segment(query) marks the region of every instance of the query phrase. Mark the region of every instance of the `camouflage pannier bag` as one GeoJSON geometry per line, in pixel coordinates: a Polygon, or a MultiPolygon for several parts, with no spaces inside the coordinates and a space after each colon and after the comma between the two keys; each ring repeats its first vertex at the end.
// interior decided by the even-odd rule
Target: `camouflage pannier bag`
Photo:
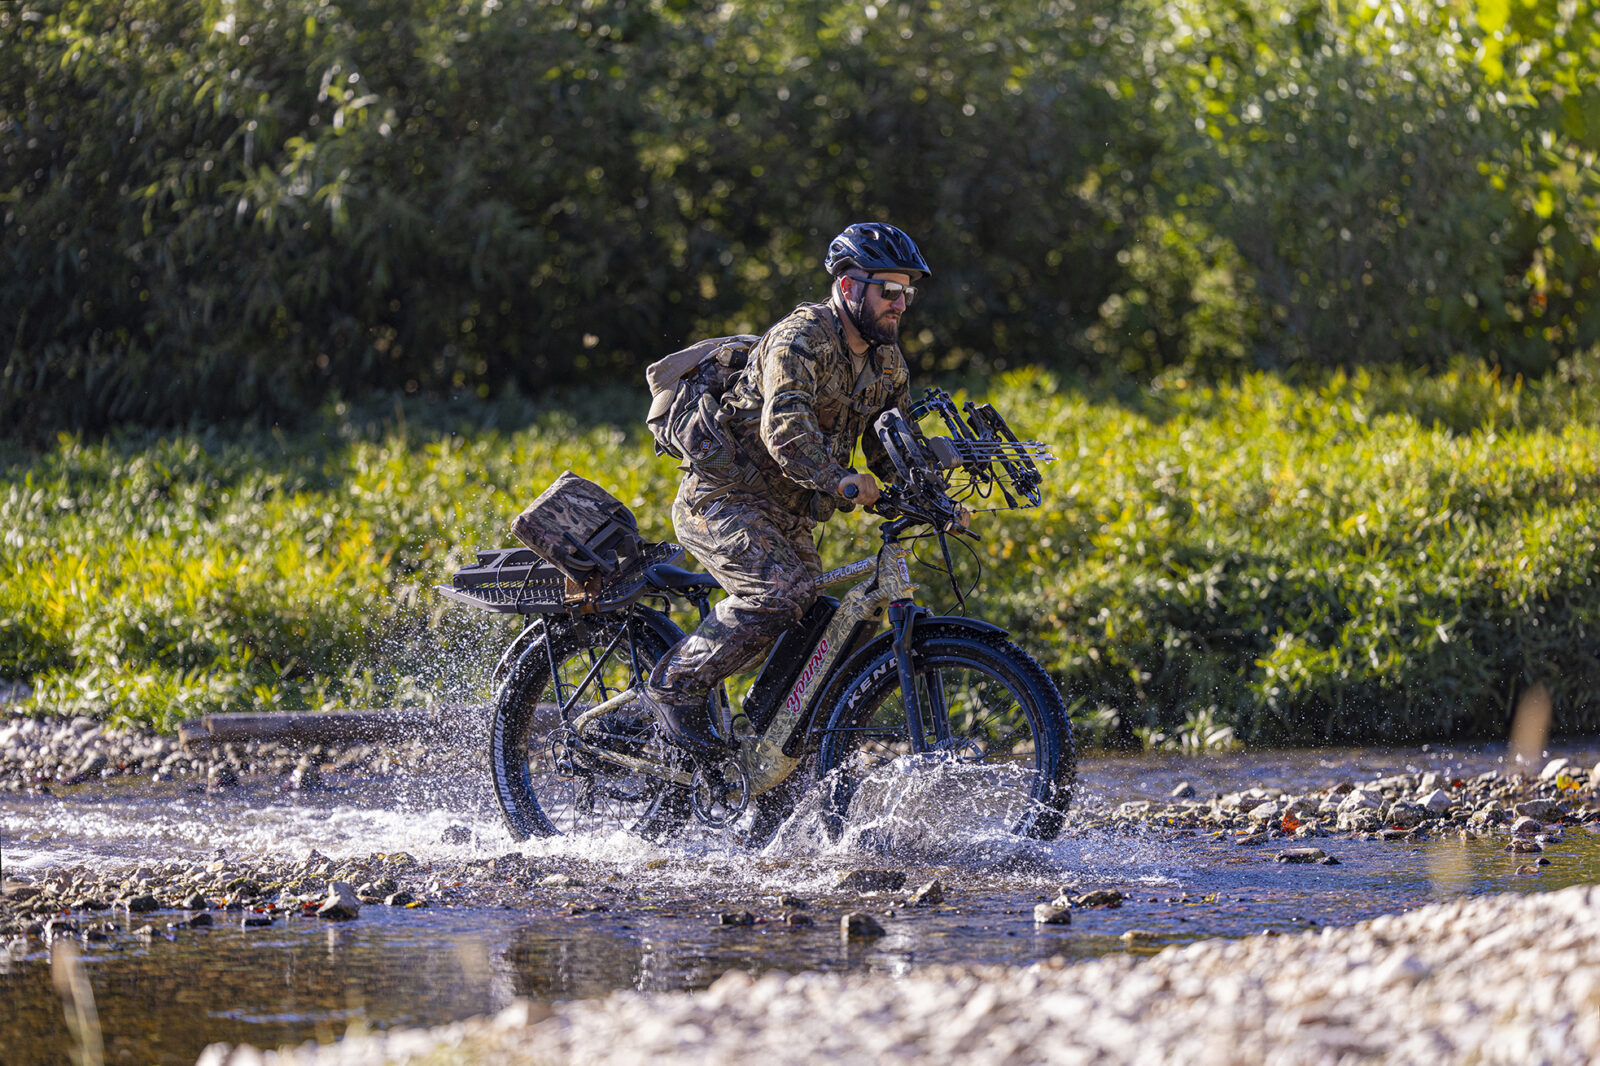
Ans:
{"type": "Polygon", "coordinates": [[[627,507],[600,486],[567,470],[513,521],[511,528],[517,539],[585,591],[594,591],[604,582],[643,556],[650,545],[640,538],[637,519],[627,507]]]}
{"type": "Polygon", "coordinates": [[[726,468],[736,458],[733,443],[720,421],[722,396],[736,375],[746,367],[749,353],[760,337],[753,334],[706,339],[649,365],[645,372],[652,399],[646,422],[653,436],[657,454],[671,455],[702,471],[726,468]]]}

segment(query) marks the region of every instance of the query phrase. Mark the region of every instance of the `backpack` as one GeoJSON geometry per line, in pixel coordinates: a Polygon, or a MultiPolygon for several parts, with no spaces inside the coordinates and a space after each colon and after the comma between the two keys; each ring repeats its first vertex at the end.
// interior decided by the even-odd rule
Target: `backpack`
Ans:
{"type": "Polygon", "coordinates": [[[590,589],[636,561],[649,546],[640,539],[637,519],[625,505],[600,486],[567,470],[512,522],[512,531],[523,544],[577,585],[590,589]]]}
{"type": "Polygon", "coordinates": [[[736,375],[746,367],[750,351],[761,338],[753,334],[705,339],[648,366],[645,374],[652,397],[647,419],[657,455],[668,454],[704,471],[729,467],[736,457],[736,448],[719,419],[722,397],[736,375]]]}

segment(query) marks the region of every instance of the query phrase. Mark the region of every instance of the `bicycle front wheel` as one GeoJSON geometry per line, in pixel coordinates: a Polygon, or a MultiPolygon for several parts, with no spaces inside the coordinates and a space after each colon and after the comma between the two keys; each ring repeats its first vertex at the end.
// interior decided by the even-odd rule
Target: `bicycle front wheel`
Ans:
{"type": "Polygon", "coordinates": [[[828,837],[837,841],[849,825],[895,840],[973,840],[987,835],[1051,841],[1060,833],[1075,779],[1076,759],[1070,723],[1059,691],[1038,663],[1002,635],[955,625],[928,622],[914,631],[911,658],[922,732],[916,739],[909,724],[895,652],[886,646],[845,680],[822,737],[818,771],[823,781],[822,819],[828,837]]]}

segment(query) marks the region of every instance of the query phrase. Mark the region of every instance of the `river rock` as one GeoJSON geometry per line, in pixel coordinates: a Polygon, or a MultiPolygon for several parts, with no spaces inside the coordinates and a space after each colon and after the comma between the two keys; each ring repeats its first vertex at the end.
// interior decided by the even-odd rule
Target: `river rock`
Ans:
{"type": "Polygon", "coordinates": [[[1544,847],[1536,841],[1528,837],[1517,836],[1513,838],[1505,847],[1505,851],[1517,854],[1532,854],[1542,852],[1544,847]]]}
{"type": "Polygon", "coordinates": [[[1540,832],[1543,826],[1539,819],[1524,815],[1519,817],[1512,823],[1511,830],[1513,836],[1531,836],[1540,832]]]}
{"type": "Polygon", "coordinates": [[[906,902],[911,906],[935,906],[942,903],[944,899],[941,883],[937,880],[932,880],[914,890],[906,902]]]}
{"type": "Polygon", "coordinates": [[[1036,924],[1045,925],[1066,925],[1071,923],[1071,907],[1063,906],[1058,902],[1053,903],[1038,903],[1034,909],[1033,919],[1036,924]]]}
{"type": "Polygon", "coordinates": [[[1428,792],[1419,799],[1417,804],[1434,816],[1441,816],[1446,814],[1452,805],[1452,800],[1449,794],[1441,789],[1435,789],[1428,792]]]}
{"type": "Polygon", "coordinates": [[[1434,771],[1429,771],[1421,775],[1418,782],[1417,791],[1423,794],[1430,793],[1443,787],[1445,783],[1443,775],[1434,771]]]}
{"type": "Polygon", "coordinates": [[[1071,897],[1071,904],[1075,907],[1093,908],[1097,907],[1118,908],[1127,897],[1125,893],[1118,889],[1102,889],[1071,897]]]}
{"type": "Polygon", "coordinates": [[[1398,801],[1391,804],[1387,809],[1384,816],[1384,821],[1391,826],[1408,829],[1416,826],[1423,822],[1429,813],[1428,809],[1416,804],[1398,801]]]}
{"type": "Polygon", "coordinates": [[[1553,781],[1564,771],[1569,768],[1569,759],[1562,757],[1557,757],[1549,761],[1540,772],[1539,781],[1553,781]]]}
{"type": "Polygon", "coordinates": [[[1281,814],[1281,807],[1277,802],[1269,801],[1250,808],[1247,813],[1247,817],[1254,822],[1272,821],[1278,819],[1281,814]]]}
{"type": "Polygon", "coordinates": [[[1351,791],[1339,804],[1337,809],[1338,813],[1342,815],[1364,810],[1372,810],[1376,812],[1381,807],[1381,796],[1360,788],[1351,791]]]}
{"type": "Polygon", "coordinates": [[[1340,831],[1355,832],[1376,832],[1382,828],[1383,822],[1376,807],[1358,807],[1350,811],[1341,812],[1338,816],[1337,827],[1340,831]]]}
{"type": "Polygon", "coordinates": [[[142,894],[128,898],[122,904],[130,914],[140,914],[153,912],[160,908],[160,902],[153,896],[146,894],[142,894]]]}
{"type": "Polygon", "coordinates": [[[735,912],[724,912],[719,915],[718,924],[724,926],[751,926],[755,924],[756,918],[749,910],[740,910],[735,912]]]}
{"type": "Polygon", "coordinates": [[[1311,847],[1286,849],[1276,855],[1275,860],[1280,863],[1297,864],[1316,863],[1326,858],[1326,852],[1319,848],[1311,847]]]}
{"type": "Polygon", "coordinates": [[[1180,799],[1191,798],[1196,795],[1196,791],[1189,781],[1181,781],[1169,794],[1170,798],[1180,799]]]}
{"type": "Polygon", "coordinates": [[[1566,809],[1566,804],[1562,800],[1552,799],[1536,798],[1516,804],[1513,808],[1514,813],[1521,816],[1545,822],[1551,821],[1561,816],[1566,809]]]}
{"type": "Polygon", "coordinates": [[[840,923],[841,936],[845,939],[868,939],[886,936],[886,931],[876,919],[864,912],[851,912],[842,916],[840,923]]]}
{"type": "Polygon", "coordinates": [[[316,911],[318,917],[333,920],[350,920],[359,917],[361,903],[349,884],[343,881],[334,881],[329,886],[328,895],[316,911]]]}
{"type": "Polygon", "coordinates": [[[894,891],[902,888],[907,879],[907,874],[901,871],[859,869],[846,872],[839,876],[835,885],[836,889],[843,891],[865,892],[870,891],[894,891]]]}

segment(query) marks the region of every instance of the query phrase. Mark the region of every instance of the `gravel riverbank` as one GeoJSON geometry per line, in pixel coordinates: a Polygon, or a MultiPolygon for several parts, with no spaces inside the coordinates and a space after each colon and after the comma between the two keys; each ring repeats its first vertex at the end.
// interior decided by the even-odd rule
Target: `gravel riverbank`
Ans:
{"type": "Polygon", "coordinates": [[[671,1064],[813,1063],[1134,1064],[1161,1062],[1224,1066],[1378,1063],[1533,1066],[1600,1062],[1600,886],[1532,896],[1504,895],[1452,902],[1321,933],[1198,943],[1148,957],[1114,956],[1068,966],[1049,964],[1017,969],[931,968],[906,977],[773,974],[757,979],[732,971],[702,994],[618,995],[555,1005],[520,1002],[497,1016],[433,1029],[348,1038],[337,1044],[269,1052],[213,1046],[200,1059],[202,1066],[379,1066],[383,1064],[671,1064]]]}
{"type": "MultiPolygon", "coordinates": [[[[1072,934],[1116,913],[1111,955],[1086,962],[986,969],[919,966],[899,978],[864,973],[724,978],[705,993],[618,994],[575,1002],[518,1005],[496,1017],[279,1053],[214,1048],[206,1063],[469,1063],[801,1060],[1115,1063],[1600,1062],[1600,887],[1462,900],[1320,933],[1208,941],[1161,950],[1138,930],[1158,901],[1126,896],[1104,877],[1002,902],[1007,922],[1070,923],[1072,934]]],[[[98,952],[141,937],[205,944],[214,924],[254,928],[369,919],[389,908],[484,908],[617,922],[667,910],[708,925],[809,926],[815,936],[871,936],[877,918],[938,911],[939,888],[892,866],[852,872],[806,898],[736,899],[662,883],[641,887],[602,859],[496,850],[495,832],[436,824],[446,849],[326,856],[299,845],[294,855],[209,851],[180,858],[154,849],[135,863],[10,868],[0,896],[0,948],[18,959],[65,938],[98,952]]],[[[1600,769],[1591,746],[1581,758],[1556,758],[1527,772],[1421,769],[1356,771],[1347,761],[1319,787],[1236,787],[1264,777],[1235,775],[1206,795],[1174,782],[1079,799],[1069,819],[1068,834],[1118,841],[1153,841],[1221,863],[1330,863],[1412,853],[1405,843],[1431,839],[1472,842],[1431,848],[1491,855],[1512,876],[1495,887],[1591,877],[1600,822],[1600,769]]],[[[169,793],[305,794],[286,802],[315,810],[355,775],[437,769],[444,753],[418,743],[299,747],[255,741],[186,752],[168,737],[103,731],[92,722],[0,720],[0,791],[112,798],[119,778],[152,780],[169,793]]]]}

